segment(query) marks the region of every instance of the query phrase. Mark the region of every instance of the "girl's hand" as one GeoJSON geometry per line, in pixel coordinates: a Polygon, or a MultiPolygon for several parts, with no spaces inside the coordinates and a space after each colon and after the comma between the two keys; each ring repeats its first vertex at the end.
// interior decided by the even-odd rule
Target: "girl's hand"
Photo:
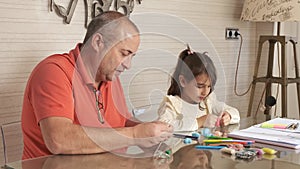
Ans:
{"type": "Polygon", "coordinates": [[[227,112],[223,112],[220,120],[220,124],[221,126],[225,126],[229,125],[231,119],[231,115],[227,112]]]}
{"type": "Polygon", "coordinates": [[[216,126],[216,123],[218,119],[218,116],[217,116],[213,114],[208,114],[207,113],[206,118],[203,124],[203,127],[210,128],[212,128],[216,126]]]}

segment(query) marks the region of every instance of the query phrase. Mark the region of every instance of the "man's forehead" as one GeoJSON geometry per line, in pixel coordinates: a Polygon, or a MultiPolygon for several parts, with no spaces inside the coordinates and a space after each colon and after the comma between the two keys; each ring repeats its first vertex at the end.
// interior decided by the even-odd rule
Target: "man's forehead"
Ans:
{"type": "Polygon", "coordinates": [[[121,41],[120,41],[119,45],[121,45],[121,48],[124,50],[130,51],[132,53],[136,52],[138,48],[140,41],[139,36],[137,35],[132,36],[128,37],[121,41]]]}

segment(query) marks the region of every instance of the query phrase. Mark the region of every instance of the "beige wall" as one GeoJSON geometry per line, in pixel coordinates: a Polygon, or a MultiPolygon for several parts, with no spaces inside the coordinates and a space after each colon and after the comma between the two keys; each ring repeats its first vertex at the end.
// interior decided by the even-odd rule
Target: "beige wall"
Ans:
{"type": "MultiPolygon", "coordinates": [[[[288,87],[288,116],[291,118],[295,118],[299,119],[300,117],[299,113],[298,102],[299,102],[297,96],[296,84],[289,84],[288,87]]],[[[281,35],[295,37],[299,44],[300,36],[299,38],[300,32],[300,23],[298,22],[286,22],[281,24],[281,35]]],[[[292,46],[290,42],[289,44],[288,42],[286,51],[287,61],[287,70],[288,76],[294,78],[296,74],[295,64],[293,56],[294,56],[292,46]]],[[[299,59],[300,49],[298,44],[296,53],[298,60],[298,69],[299,67],[299,59]]],[[[280,115],[281,110],[280,106],[276,113],[280,115]]],[[[281,100],[280,96],[278,99],[280,104],[281,100]]],[[[277,74],[278,72],[278,67],[276,70],[277,74]]],[[[276,87],[274,91],[278,91],[276,87]]],[[[280,88],[278,92],[281,92],[280,88]]]]}
{"type": "MultiPolygon", "coordinates": [[[[238,79],[238,91],[241,92],[246,90],[252,78],[253,66],[255,61],[257,36],[262,32],[272,33],[272,24],[259,24],[239,21],[239,18],[242,10],[243,0],[203,0],[199,1],[191,0],[184,1],[180,0],[143,0],[141,5],[136,5],[132,15],[148,12],[164,13],[157,18],[146,15],[145,19],[137,19],[140,27],[146,32],[145,28],[157,29],[165,34],[172,32],[178,34],[169,36],[148,33],[142,36],[142,44],[133,64],[132,71],[126,72],[122,78],[124,85],[124,90],[128,98],[129,109],[149,104],[158,105],[167,87],[168,76],[166,72],[170,72],[174,66],[177,55],[184,47],[184,43],[190,43],[193,49],[199,50],[200,52],[209,51],[219,69],[222,65],[224,69],[218,72],[225,77],[220,77],[218,83],[221,98],[229,104],[238,108],[244,118],[248,105],[248,95],[241,97],[235,96],[233,90],[233,83],[236,63],[240,40],[225,40],[225,27],[234,27],[239,28],[244,40],[241,57],[238,79]],[[174,20],[160,20],[170,13],[174,20]],[[190,24],[194,25],[197,32],[192,31],[190,24]],[[189,23],[184,25],[181,23],[189,23]]],[[[53,53],[67,52],[82,40],[85,32],[84,23],[84,6],[83,1],[79,1],[70,25],[63,24],[62,19],[48,9],[48,0],[15,1],[0,0],[0,80],[0,124],[20,120],[23,93],[27,79],[32,69],[40,60],[53,53]]],[[[63,1],[55,0],[60,4],[67,3],[63,1]]],[[[2,154],[2,143],[0,150],[2,154]]],[[[0,163],[3,161],[1,156],[0,163]]]]}

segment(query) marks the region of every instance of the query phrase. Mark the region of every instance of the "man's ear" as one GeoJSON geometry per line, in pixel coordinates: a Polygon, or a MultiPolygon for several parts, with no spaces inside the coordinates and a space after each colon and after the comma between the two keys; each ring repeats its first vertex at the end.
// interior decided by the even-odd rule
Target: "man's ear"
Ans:
{"type": "Polygon", "coordinates": [[[183,75],[179,75],[179,82],[181,87],[185,87],[187,83],[183,75]]]}
{"type": "Polygon", "coordinates": [[[96,33],[92,36],[92,40],[91,44],[95,51],[96,50],[98,53],[100,49],[104,46],[103,37],[100,33],[96,33]]]}

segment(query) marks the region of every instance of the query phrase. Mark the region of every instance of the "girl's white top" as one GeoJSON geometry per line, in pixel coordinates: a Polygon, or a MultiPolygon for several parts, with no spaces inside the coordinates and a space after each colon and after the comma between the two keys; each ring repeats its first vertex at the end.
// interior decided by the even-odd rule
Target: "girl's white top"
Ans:
{"type": "Polygon", "coordinates": [[[198,118],[207,114],[212,113],[218,116],[222,112],[226,111],[231,115],[231,119],[230,124],[239,123],[240,119],[239,111],[235,108],[228,105],[223,102],[218,101],[215,94],[211,93],[206,100],[207,108],[203,102],[200,106],[206,109],[202,110],[199,109],[199,104],[192,104],[187,102],[183,100],[178,96],[174,96],[170,95],[165,96],[159,107],[158,112],[158,120],[166,122],[174,126],[174,131],[193,131],[198,130],[198,126],[197,119],[198,118]]]}

